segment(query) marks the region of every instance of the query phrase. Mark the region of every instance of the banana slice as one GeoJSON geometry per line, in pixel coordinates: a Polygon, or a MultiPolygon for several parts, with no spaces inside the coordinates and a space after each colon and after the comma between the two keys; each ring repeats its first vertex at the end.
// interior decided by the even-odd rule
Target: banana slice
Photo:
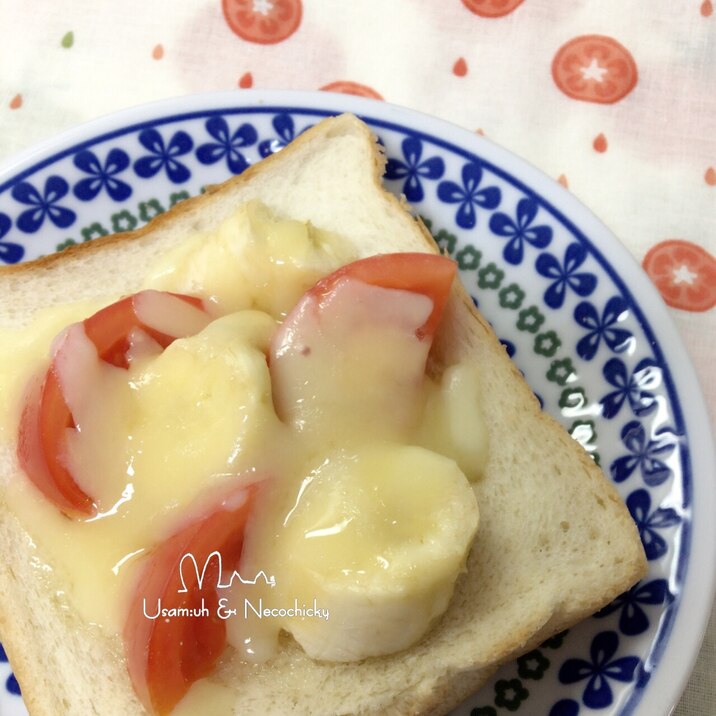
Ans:
{"type": "Polygon", "coordinates": [[[454,459],[471,482],[477,480],[483,472],[488,459],[488,435],[486,422],[482,409],[483,403],[478,369],[472,364],[459,363],[445,369],[439,384],[427,381],[427,398],[422,420],[416,440],[422,445],[454,459]]]}
{"type": "Polygon", "coordinates": [[[434,619],[445,611],[478,525],[478,506],[471,486],[454,461],[423,448],[381,442],[340,453],[324,461],[303,482],[294,505],[285,519],[276,549],[284,566],[282,592],[305,604],[315,604],[328,611],[327,619],[290,618],[283,624],[310,656],[318,660],[349,661],[396,652],[411,645],[424,635],[434,619]]]}

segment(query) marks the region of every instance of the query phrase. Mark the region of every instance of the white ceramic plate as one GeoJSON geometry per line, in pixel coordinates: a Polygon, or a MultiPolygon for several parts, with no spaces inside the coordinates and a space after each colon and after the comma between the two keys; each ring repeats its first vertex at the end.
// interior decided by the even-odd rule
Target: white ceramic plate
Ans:
{"type": "MultiPolygon", "coordinates": [[[[25,261],[104,234],[136,227],[178,201],[276,151],[309,126],[327,115],[349,110],[363,117],[380,137],[389,158],[385,183],[397,193],[405,193],[416,211],[426,219],[439,243],[458,261],[464,282],[544,404],[589,451],[616,483],[639,527],[651,565],[648,577],[603,612],[507,666],[457,713],[485,716],[516,712],[537,716],[581,716],[595,712],[608,716],[667,714],[678,698],[694,662],[714,594],[716,483],[709,425],[692,368],[662,301],[638,265],[605,226],[558,184],[491,142],[439,120],[380,102],[326,93],[261,92],[242,91],[178,99],[130,110],[74,129],[22,156],[0,169],[0,262],[25,261]]],[[[25,713],[9,664],[0,651],[0,715],[25,713]]]]}

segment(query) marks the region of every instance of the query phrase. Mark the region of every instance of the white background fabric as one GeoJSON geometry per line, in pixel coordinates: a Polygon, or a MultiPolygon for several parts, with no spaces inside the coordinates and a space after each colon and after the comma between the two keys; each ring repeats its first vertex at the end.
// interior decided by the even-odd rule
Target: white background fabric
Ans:
{"type": "MultiPolygon", "coordinates": [[[[714,271],[716,249],[716,15],[709,0],[626,2],[622,0],[405,0],[254,0],[253,8],[267,12],[301,9],[300,24],[282,41],[264,45],[238,37],[224,17],[221,0],[79,0],[23,2],[0,0],[0,160],[79,123],[122,108],[172,96],[236,87],[318,89],[337,81],[352,81],[368,87],[385,99],[449,120],[486,135],[562,181],[614,231],[640,263],[649,250],[677,238],[704,249],[714,271]],[[638,80],[626,96],[611,104],[569,98],[553,79],[550,65],[560,46],[576,37],[595,34],[612,38],[629,51],[638,69],[638,80]],[[511,7],[515,9],[497,18],[477,14],[511,7]],[[603,134],[607,151],[596,151],[595,140],[603,134]]],[[[716,413],[716,380],[713,357],[716,350],[716,310],[686,310],[674,307],[671,312],[693,361],[713,418],[716,413]]],[[[700,660],[676,715],[716,714],[716,628],[713,617],[700,660]]]]}

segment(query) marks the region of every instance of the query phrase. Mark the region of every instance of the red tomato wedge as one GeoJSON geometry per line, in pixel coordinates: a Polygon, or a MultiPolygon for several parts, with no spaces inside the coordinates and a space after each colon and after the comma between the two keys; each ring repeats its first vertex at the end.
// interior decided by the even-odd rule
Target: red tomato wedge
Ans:
{"type": "Polygon", "coordinates": [[[339,442],[356,434],[397,438],[409,429],[420,409],[426,364],[434,335],[449,296],[456,269],[455,262],[442,256],[422,253],[378,255],[348,264],[321,280],[300,299],[273,336],[269,358],[274,404],[279,418],[301,432],[305,431],[339,442]]]}
{"type": "Polygon", "coordinates": [[[18,449],[18,459],[23,470],[43,495],[65,513],[90,516],[96,510],[92,500],[77,484],[58,458],[65,440],[65,430],[76,426],[62,394],[56,374],[51,365],[47,372],[44,381],[35,380],[26,393],[25,404],[20,423],[18,449]]]}
{"type": "Polygon", "coordinates": [[[142,303],[148,298],[156,298],[158,294],[180,299],[203,311],[203,303],[200,298],[173,293],[150,291],[143,291],[127,297],[99,311],[84,321],[84,328],[87,335],[94,344],[100,359],[112,365],[123,368],[128,368],[128,353],[130,345],[130,333],[138,328],[155,340],[164,349],[183,333],[171,335],[149,325],[143,316],[142,303]]]}
{"type": "MultiPolygon", "coordinates": [[[[64,513],[73,516],[91,516],[97,511],[92,497],[81,489],[64,463],[67,430],[77,427],[62,390],[58,366],[58,353],[66,349],[61,342],[43,379],[33,382],[27,392],[19,427],[17,454],[21,467],[39,490],[64,513]]],[[[177,338],[195,333],[209,321],[200,299],[194,297],[155,291],[142,291],[102,309],[83,322],[84,331],[96,348],[98,358],[119,368],[127,368],[132,331],[141,330],[164,348],[177,338]],[[172,306],[178,309],[178,317],[163,315],[164,309],[170,310],[172,306]],[[187,312],[183,311],[182,304],[188,304],[193,308],[187,312]]]]}
{"type": "Polygon", "coordinates": [[[330,294],[336,284],[344,278],[353,278],[374,286],[391,289],[398,289],[422,294],[433,300],[433,310],[425,324],[418,331],[418,337],[423,338],[432,338],[441,318],[457,268],[455,262],[443,256],[423,253],[397,253],[372,256],[346,265],[318,282],[307,294],[322,297],[330,294]]]}
{"type": "Polygon", "coordinates": [[[234,490],[205,514],[182,528],[161,544],[148,556],[133,596],[123,634],[130,676],[137,693],[146,707],[159,714],[169,713],[187,692],[194,682],[210,673],[224,649],[226,641],[226,624],[217,614],[218,604],[219,560],[212,553],[219,552],[223,570],[237,570],[243,549],[245,527],[258,489],[254,484],[234,490]],[[190,609],[192,616],[164,617],[158,614],[160,609],[183,609],[190,609]],[[198,575],[190,560],[182,561],[185,555],[192,555],[198,567],[198,575]],[[199,615],[203,606],[209,615],[199,615]]]}

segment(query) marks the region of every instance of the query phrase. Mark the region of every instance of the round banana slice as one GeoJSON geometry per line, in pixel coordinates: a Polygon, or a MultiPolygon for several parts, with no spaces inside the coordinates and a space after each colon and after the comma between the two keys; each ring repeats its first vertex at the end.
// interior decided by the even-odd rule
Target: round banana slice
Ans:
{"type": "Polygon", "coordinates": [[[410,646],[423,636],[435,618],[445,612],[478,526],[478,507],[472,487],[454,461],[423,448],[382,442],[342,452],[324,461],[304,479],[295,503],[285,519],[277,545],[284,567],[281,593],[297,603],[314,606],[324,618],[294,616],[283,623],[310,656],[320,660],[349,661],[396,652],[410,646]]]}

